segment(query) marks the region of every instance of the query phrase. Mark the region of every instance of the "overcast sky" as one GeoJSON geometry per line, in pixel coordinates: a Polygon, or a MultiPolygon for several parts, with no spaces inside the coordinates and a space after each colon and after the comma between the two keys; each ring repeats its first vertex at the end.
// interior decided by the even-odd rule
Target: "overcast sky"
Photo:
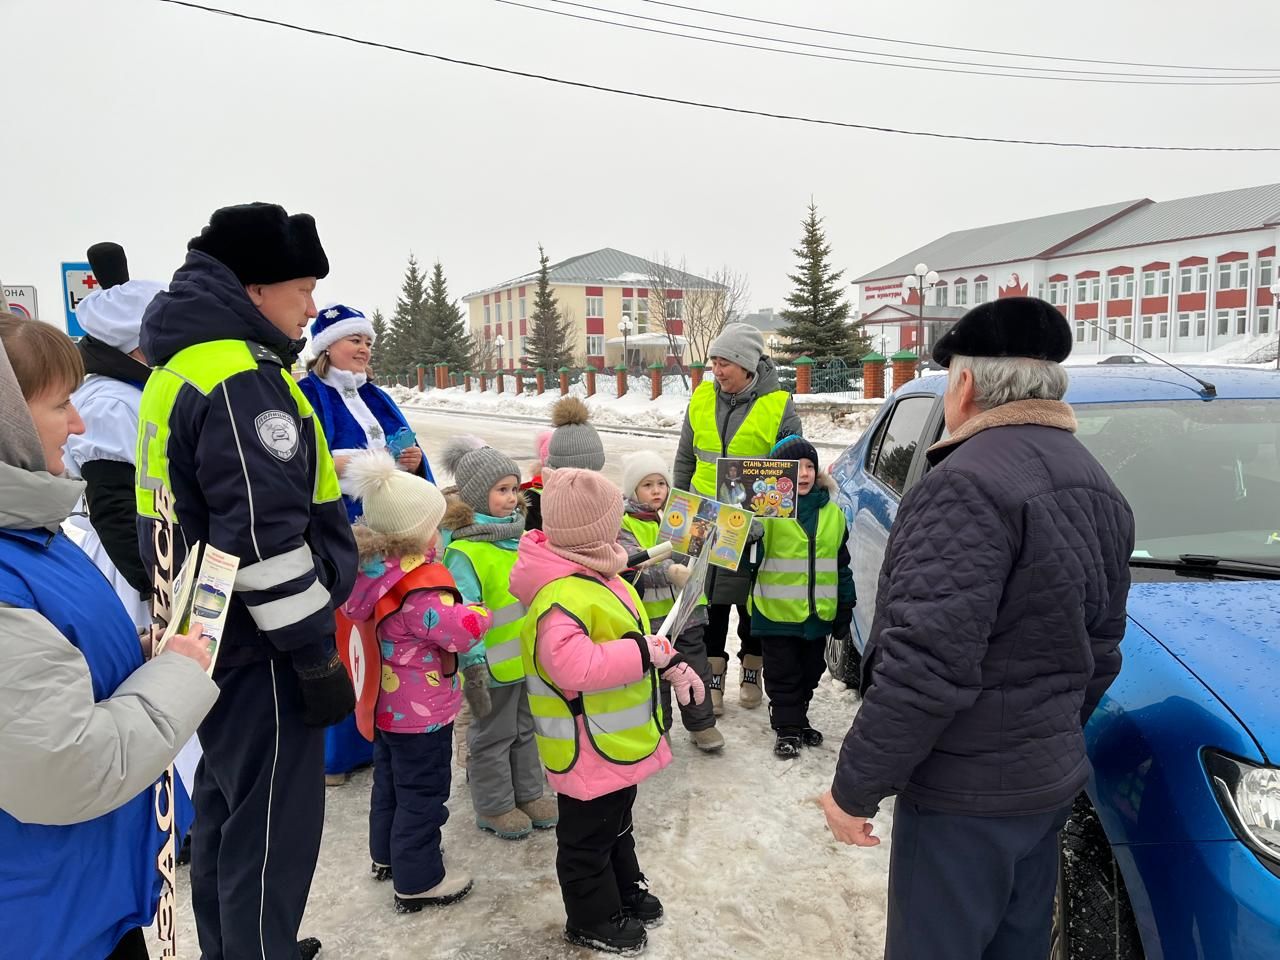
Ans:
{"type": "MultiPolygon", "coordinates": [[[[408,254],[442,261],[455,296],[533,269],[539,241],[554,261],[609,245],[641,256],[684,259],[693,272],[724,264],[749,276],[754,306],[781,306],[809,197],[818,203],[837,262],[852,278],[950,230],[1133,198],[1165,199],[1280,180],[1280,154],[1165,154],[961,143],[896,136],[720,113],[552,85],[187,10],[152,0],[0,0],[0,35],[4,36],[1,278],[8,284],[36,284],[45,319],[61,317],[58,262],[79,259],[92,242],[110,239],[125,245],[134,277],[169,278],[214,207],[261,199],[315,215],[333,269],[317,297],[392,311],[408,254]]],[[[1193,87],[1065,83],[916,72],[741,50],[585,23],[483,0],[243,0],[221,4],[230,9],[505,67],[663,95],[829,119],[989,136],[1146,143],[1280,146],[1280,86],[1193,87]]],[[[1071,5],[935,0],[848,3],[831,0],[681,0],[689,5],[864,34],[1076,57],[1232,66],[1276,63],[1280,3],[1257,1],[1208,7],[1197,0],[1079,0],[1071,5]]],[[[677,20],[716,21],[636,0],[582,0],[595,5],[677,20]]],[[[789,33],[796,38],[859,49],[874,46],[854,39],[789,33]]],[[[781,36],[781,28],[720,21],[721,27],[781,36]]],[[[531,5],[570,10],[549,0],[526,0],[531,5]]]]}

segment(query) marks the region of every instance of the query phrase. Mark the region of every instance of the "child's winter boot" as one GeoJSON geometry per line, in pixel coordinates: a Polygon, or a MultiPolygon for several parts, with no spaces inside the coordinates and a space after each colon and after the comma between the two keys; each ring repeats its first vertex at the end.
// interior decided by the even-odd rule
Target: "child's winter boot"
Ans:
{"type": "Polygon", "coordinates": [[[821,746],[824,741],[823,733],[811,727],[807,726],[801,731],[801,738],[804,746],[809,747],[816,747],[821,746]]]}
{"type": "Polygon", "coordinates": [[[647,944],[647,935],[644,925],[621,910],[608,920],[594,924],[580,926],[566,924],[564,938],[570,943],[604,952],[626,956],[637,956],[643,952],[647,944]]]}
{"type": "Polygon", "coordinates": [[[392,879],[392,869],[390,865],[386,865],[373,861],[371,864],[371,874],[374,880],[380,882],[392,879]]]}
{"type": "Polygon", "coordinates": [[[739,697],[740,706],[751,710],[759,707],[763,700],[762,687],[761,688],[763,663],[762,657],[755,655],[744,655],[741,662],[742,678],[739,697]]]}
{"type": "Polygon", "coordinates": [[[774,750],[774,755],[780,759],[794,759],[800,757],[802,742],[800,731],[796,730],[779,730],[777,734],[774,750]]]}
{"type": "Polygon", "coordinates": [[[510,810],[500,815],[492,816],[477,815],[476,824],[482,830],[494,833],[500,838],[508,840],[518,840],[526,837],[533,831],[533,824],[529,815],[518,807],[510,810]]]}
{"type": "Polygon", "coordinates": [[[554,828],[558,823],[558,804],[555,796],[551,794],[544,794],[537,798],[517,805],[518,809],[528,817],[533,828],[537,830],[545,830],[554,828]]]}
{"type": "Polygon", "coordinates": [[[451,871],[447,870],[444,878],[440,883],[428,890],[417,894],[395,894],[395,909],[397,913],[412,913],[420,911],[429,906],[445,906],[461,900],[469,894],[473,887],[473,881],[471,877],[456,869],[451,871]]]}
{"type": "Polygon", "coordinates": [[[714,716],[723,716],[723,686],[728,664],[727,658],[719,657],[709,657],[709,661],[711,672],[711,679],[710,694],[712,701],[714,716]]]}
{"type": "Polygon", "coordinates": [[[692,739],[699,750],[708,753],[718,752],[724,747],[725,743],[723,736],[716,727],[711,727],[706,729],[692,732],[692,739]]]}
{"type": "Polygon", "coordinates": [[[634,887],[621,893],[622,909],[626,915],[640,921],[646,929],[652,929],[662,925],[664,913],[663,906],[660,900],[649,892],[647,879],[642,875],[634,887]]]}

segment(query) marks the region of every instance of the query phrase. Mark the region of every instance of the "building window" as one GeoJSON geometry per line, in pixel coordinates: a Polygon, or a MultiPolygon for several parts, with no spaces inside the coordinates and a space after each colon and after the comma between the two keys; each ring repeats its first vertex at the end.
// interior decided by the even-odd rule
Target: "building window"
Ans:
{"type": "Polygon", "coordinates": [[[1081,343],[1085,342],[1085,325],[1084,321],[1076,321],[1075,328],[1076,326],[1076,342],[1081,343]]]}
{"type": "Polygon", "coordinates": [[[945,286],[935,287],[935,298],[937,306],[948,306],[948,288],[945,286]]]}
{"type": "Polygon", "coordinates": [[[963,306],[967,304],[968,284],[963,281],[957,281],[954,286],[955,298],[954,302],[956,306],[963,306]]]}
{"type": "Polygon", "coordinates": [[[1127,340],[1132,340],[1133,336],[1133,317],[1127,317],[1123,319],[1122,328],[1122,336],[1127,340]]]}
{"type": "Polygon", "coordinates": [[[1272,307],[1259,307],[1257,313],[1257,334],[1266,334],[1270,333],[1272,311],[1272,307]]]}
{"type": "Polygon", "coordinates": [[[594,357],[598,356],[602,357],[604,354],[604,341],[605,339],[603,335],[587,335],[587,355],[594,357]]]}
{"type": "Polygon", "coordinates": [[[1070,285],[1068,280],[1049,282],[1047,287],[1049,302],[1058,305],[1064,305],[1068,304],[1070,285]]]}
{"type": "Polygon", "coordinates": [[[1135,286],[1135,278],[1133,273],[1121,275],[1113,275],[1108,278],[1108,300],[1133,299],[1135,286]]]}
{"type": "Polygon", "coordinates": [[[683,299],[670,299],[665,304],[664,308],[667,319],[674,320],[679,320],[683,319],[683,299]]]}
{"type": "Polygon", "coordinates": [[[512,319],[513,306],[511,301],[507,299],[506,304],[506,320],[510,323],[512,319]]]}
{"type": "Polygon", "coordinates": [[[1231,310],[1218,310],[1216,313],[1216,336],[1227,336],[1230,330],[1231,310]]]}
{"type": "Polygon", "coordinates": [[[525,297],[519,297],[519,318],[523,320],[527,318],[527,302],[525,297]]]}
{"type": "Polygon", "coordinates": [[[1098,302],[1101,296],[1101,277],[1077,278],[1076,283],[1076,299],[1078,303],[1093,303],[1098,302]]]}
{"type": "Polygon", "coordinates": [[[1204,337],[1207,332],[1207,312],[1198,312],[1195,314],[1196,328],[1196,337],[1204,337]]]}
{"type": "Polygon", "coordinates": [[[1168,295],[1170,291],[1170,281],[1171,277],[1170,270],[1166,269],[1158,271],[1144,271],[1143,276],[1143,296],[1151,296],[1168,295]]]}
{"type": "Polygon", "coordinates": [[[1273,279],[1273,269],[1274,261],[1270,258],[1264,258],[1259,260],[1259,273],[1258,286],[1264,288],[1269,287],[1273,279]]]}
{"type": "Polygon", "coordinates": [[[488,305],[484,305],[484,323],[487,327],[491,321],[491,307],[488,305]]]}
{"type": "Polygon", "coordinates": [[[604,314],[604,301],[603,297],[589,296],[586,299],[586,317],[591,318],[603,318],[604,314]]]}
{"type": "Polygon", "coordinates": [[[1247,261],[1241,261],[1219,262],[1218,267],[1218,290],[1239,289],[1247,289],[1249,284],[1249,265],[1247,261]]]}
{"type": "Polygon", "coordinates": [[[1193,267],[1183,267],[1179,269],[1179,293],[1205,292],[1208,288],[1210,272],[1207,264],[1193,267]]]}
{"type": "Polygon", "coordinates": [[[634,332],[637,334],[645,334],[648,330],[649,308],[649,301],[647,297],[637,297],[635,301],[636,310],[633,316],[634,326],[634,332]]]}
{"type": "Polygon", "coordinates": [[[973,297],[973,304],[979,304],[986,302],[988,298],[988,280],[977,280],[974,282],[973,297]]]}
{"type": "Polygon", "coordinates": [[[520,353],[521,357],[527,357],[529,353],[528,348],[528,336],[523,336],[519,337],[520,353]]]}
{"type": "Polygon", "coordinates": [[[1178,334],[1179,338],[1189,338],[1191,334],[1191,313],[1180,313],[1178,316],[1178,334]]]}
{"type": "Polygon", "coordinates": [[[1248,312],[1244,309],[1239,309],[1235,311],[1236,315],[1236,331],[1237,335],[1244,335],[1247,333],[1248,321],[1248,312]]]}
{"type": "Polygon", "coordinates": [[[1116,341],[1117,331],[1117,318],[1108,318],[1107,323],[1107,331],[1106,338],[1108,342],[1116,341]]]}
{"type": "Polygon", "coordinates": [[[1154,317],[1151,315],[1143,315],[1141,319],[1141,339],[1148,340],[1152,339],[1154,331],[1154,317]]]}
{"type": "Polygon", "coordinates": [[[1162,313],[1157,316],[1158,326],[1158,338],[1162,341],[1167,342],[1169,337],[1170,327],[1170,323],[1169,314],[1162,313]]]}

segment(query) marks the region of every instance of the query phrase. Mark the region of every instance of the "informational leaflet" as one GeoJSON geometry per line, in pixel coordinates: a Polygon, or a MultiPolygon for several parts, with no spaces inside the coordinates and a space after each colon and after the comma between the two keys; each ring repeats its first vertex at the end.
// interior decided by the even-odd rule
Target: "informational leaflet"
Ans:
{"type": "Polygon", "coordinates": [[[790,518],[795,516],[797,493],[798,461],[746,458],[718,458],[717,463],[717,486],[718,500],[763,518],[790,518]]]}
{"type": "Polygon", "coordinates": [[[209,645],[210,661],[208,672],[211,676],[216,663],[227,615],[227,610],[239,564],[239,558],[198,542],[191,549],[176,578],[171,618],[157,646],[155,653],[159,654],[172,636],[189,631],[193,621],[201,624],[204,638],[209,645]]]}
{"type": "Polygon", "coordinates": [[[679,637],[690,617],[701,601],[710,560],[713,556],[717,535],[714,528],[711,535],[712,550],[704,549],[701,554],[692,560],[689,579],[676,599],[672,610],[667,613],[659,630],[658,637],[679,637]]]}
{"type": "Polygon", "coordinates": [[[750,515],[744,511],[688,491],[673,490],[669,495],[659,533],[659,539],[671,541],[674,552],[700,559],[706,551],[709,564],[733,570],[737,570],[745,549],[751,521],[750,515]]]}

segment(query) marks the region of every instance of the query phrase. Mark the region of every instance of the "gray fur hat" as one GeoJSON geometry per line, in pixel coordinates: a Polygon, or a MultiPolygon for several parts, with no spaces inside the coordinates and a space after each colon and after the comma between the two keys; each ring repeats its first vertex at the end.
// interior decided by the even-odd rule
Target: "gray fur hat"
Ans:
{"type": "Polygon", "coordinates": [[[518,482],[521,475],[520,467],[509,457],[488,445],[482,439],[469,435],[459,435],[450,439],[443,453],[443,465],[454,477],[459,498],[477,514],[489,515],[489,492],[503,477],[514,476],[518,482]]]}
{"type": "Polygon", "coordinates": [[[606,460],[602,442],[594,427],[589,423],[589,410],[584,402],[577,397],[567,396],[558,401],[552,408],[551,415],[554,430],[548,445],[547,455],[544,466],[554,469],[565,468],[576,468],[601,471],[606,460]]]}

